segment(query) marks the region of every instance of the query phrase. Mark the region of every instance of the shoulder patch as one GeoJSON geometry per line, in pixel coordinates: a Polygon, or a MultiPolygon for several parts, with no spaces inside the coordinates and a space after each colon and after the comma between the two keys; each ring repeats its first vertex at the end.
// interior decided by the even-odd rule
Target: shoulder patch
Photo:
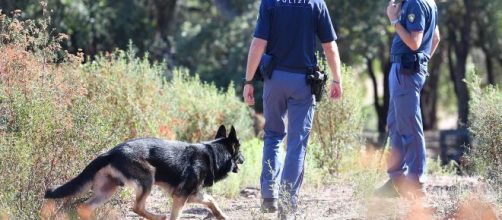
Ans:
{"type": "Polygon", "coordinates": [[[412,14],[408,14],[407,18],[410,23],[413,23],[415,20],[415,16],[416,18],[415,14],[411,13],[412,14]]]}

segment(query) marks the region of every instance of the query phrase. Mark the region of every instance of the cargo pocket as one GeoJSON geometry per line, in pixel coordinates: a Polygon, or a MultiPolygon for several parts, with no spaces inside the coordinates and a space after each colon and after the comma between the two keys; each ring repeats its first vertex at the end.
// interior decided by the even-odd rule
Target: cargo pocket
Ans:
{"type": "Polygon", "coordinates": [[[271,80],[269,79],[264,79],[263,95],[262,96],[264,106],[267,102],[270,96],[271,92],[271,80]]]}

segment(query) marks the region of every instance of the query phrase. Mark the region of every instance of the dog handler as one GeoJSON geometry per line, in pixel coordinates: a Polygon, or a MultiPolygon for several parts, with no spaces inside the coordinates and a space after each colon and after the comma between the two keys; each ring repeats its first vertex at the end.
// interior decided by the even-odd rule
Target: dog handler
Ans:
{"type": "Polygon", "coordinates": [[[416,198],[425,196],[422,186],[425,167],[426,153],[420,105],[420,94],[428,75],[427,64],[439,44],[439,30],[437,24],[437,7],[434,0],[407,0],[401,3],[390,2],[387,8],[387,15],[396,32],[391,49],[391,60],[392,66],[389,74],[390,96],[390,103],[387,121],[392,147],[388,163],[388,172],[390,179],[386,184],[377,190],[377,195],[386,196],[396,196],[400,194],[406,197],[411,196],[416,198]]]}
{"type": "Polygon", "coordinates": [[[340,98],[342,93],[340,62],[337,45],[335,41],[337,39],[326,4],[323,0],[261,0],[257,24],[248,56],[243,96],[247,105],[254,105],[255,101],[253,95],[254,89],[252,80],[264,53],[271,56],[274,61],[272,76],[264,78],[263,104],[265,121],[264,130],[264,142],[261,179],[262,209],[265,212],[275,212],[278,208],[278,198],[285,198],[289,201],[279,203],[279,214],[289,211],[295,211],[297,204],[299,190],[302,183],[304,172],[304,164],[308,139],[310,134],[314,113],[314,100],[310,87],[306,81],[307,70],[316,67],[317,63],[315,54],[316,42],[316,37],[320,40],[332,73],[330,92],[329,96],[333,100],[340,98]],[[287,133],[287,149],[284,164],[279,159],[279,147],[287,133]],[[287,128],[285,122],[287,117],[287,128]]]}

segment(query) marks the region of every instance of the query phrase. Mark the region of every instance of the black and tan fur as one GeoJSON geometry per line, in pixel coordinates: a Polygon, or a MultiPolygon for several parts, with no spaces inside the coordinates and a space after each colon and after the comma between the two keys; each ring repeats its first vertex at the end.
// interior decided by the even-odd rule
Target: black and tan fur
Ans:
{"type": "Polygon", "coordinates": [[[199,203],[207,206],[216,218],[221,219],[226,218],[211,196],[202,192],[202,188],[211,186],[216,182],[226,177],[229,172],[238,172],[238,165],[243,163],[244,159],[240,151],[240,144],[233,126],[227,138],[225,126],[221,125],[214,140],[206,143],[191,144],[183,142],[165,140],[153,138],[142,138],[127,141],[100,155],[93,161],[76,177],[60,187],[47,190],[44,198],[51,199],[68,198],[93,188],[93,196],[83,204],[78,207],[77,212],[82,219],[89,219],[95,209],[110,199],[119,186],[133,186],[136,191],[136,198],[133,211],[144,218],[151,219],[166,219],[166,216],[153,214],[145,210],[145,203],[155,183],[173,198],[173,204],[170,219],[177,219],[186,203],[199,203]]]}

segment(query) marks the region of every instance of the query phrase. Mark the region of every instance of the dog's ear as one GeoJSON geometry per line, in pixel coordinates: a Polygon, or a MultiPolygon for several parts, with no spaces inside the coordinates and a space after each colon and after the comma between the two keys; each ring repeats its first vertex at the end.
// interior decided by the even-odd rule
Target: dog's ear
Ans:
{"type": "Polygon", "coordinates": [[[228,138],[233,141],[237,141],[238,140],[237,138],[236,131],[233,125],[231,126],[231,130],[229,134],[228,138]]]}
{"type": "Polygon", "coordinates": [[[218,130],[216,134],[215,139],[221,138],[225,138],[226,136],[226,129],[224,125],[221,125],[218,130]]]}

